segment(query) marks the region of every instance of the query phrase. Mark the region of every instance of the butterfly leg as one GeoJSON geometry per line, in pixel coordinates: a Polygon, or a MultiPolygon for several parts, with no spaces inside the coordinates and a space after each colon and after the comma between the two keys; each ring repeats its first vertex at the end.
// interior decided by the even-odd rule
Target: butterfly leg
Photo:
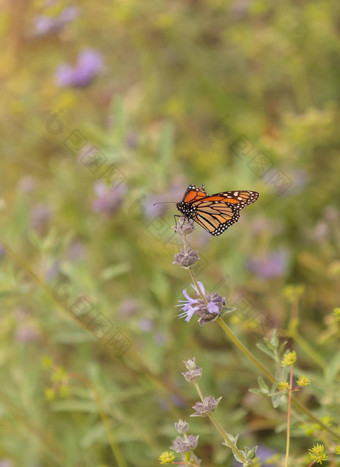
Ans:
{"type": "Polygon", "coordinates": [[[178,215],[174,215],[175,226],[177,227],[177,218],[180,218],[182,216],[178,215]]]}

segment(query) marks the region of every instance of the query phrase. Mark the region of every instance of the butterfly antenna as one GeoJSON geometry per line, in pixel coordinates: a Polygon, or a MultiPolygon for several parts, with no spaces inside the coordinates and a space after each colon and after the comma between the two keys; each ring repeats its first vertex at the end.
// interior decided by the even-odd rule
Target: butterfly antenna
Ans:
{"type": "Polygon", "coordinates": [[[153,205],[164,204],[178,203],[176,201],[174,202],[161,202],[153,203],[153,205]]]}

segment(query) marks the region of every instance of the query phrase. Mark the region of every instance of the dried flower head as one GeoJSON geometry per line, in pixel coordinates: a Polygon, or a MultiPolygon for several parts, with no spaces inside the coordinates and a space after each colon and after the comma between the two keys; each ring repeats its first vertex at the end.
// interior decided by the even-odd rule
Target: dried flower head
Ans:
{"type": "Polygon", "coordinates": [[[215,410],[219,402],[222,398],[222,396],[217,399],[216,399],[211,395],[204,398],[203,402],[198,402],[192,407],[195,411],[195,413],[191,415],[192,417],[197,416],[203,416],[201,417],[207,416],[215,410]]]}
{"type": "Polygon", "coordinates": [[[190,359],[187,361],[183,361],[183,362],[188,370],[192,370],[192,369],[196,368],[197,365],[195,361],[195,357],[193,357],[190,361],[190,359]]]}
{"type": "Polygon", "coordinates": [[[187,269],[194,264],[199,261],[199,255],[197,250],[190,250],[186,253],[185,251],[181,250],[180,249],[180,253],[175,254],[173,264],[176,264],[186,269],[187,269]]]}
{"type": "Polygon", "coordinates": [[[175,232],[181,235],[187,235],[193,232],[194,228],[195,230],[194,222],[192,219],[188,219],[188,218],[184,216],[180,216],[175,227],[174,228],[175,232]]]}
{"type": "Polygon", "coordinates": [[[185,435],[182,437],[178,437],[174,440],[172,446],[169,448],[171,449],[178,453],[181,453],[194,450],[197,447],[199,435],[195,436],[191,434],[192,435],[185,435]]]}
{"type": "Polygon", "coordinates": [[[194,383],[200,380],[202,375],[202,368],[201,368],[197,366],[196,367],[186,372],[182,372],[181,374],[183,375],[187,382],[194,383]]]}
{"type": "Polygon", "coordinates": [[[189,424],[187,422],[180,419],[176,424],[175,422],[175,428],[178,433],[181,434],[185,433],[188,429],[189,428],[189,424]]]}

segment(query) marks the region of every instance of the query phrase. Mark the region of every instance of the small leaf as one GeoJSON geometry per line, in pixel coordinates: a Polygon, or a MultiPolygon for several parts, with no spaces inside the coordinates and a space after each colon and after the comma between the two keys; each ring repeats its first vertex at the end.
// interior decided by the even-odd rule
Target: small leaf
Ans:
{"type": "Polygon", "coordinates": [[[258,383],[262,393],[267,394],[269,393],[269,387],[264,381],[262,377],[258,377],[258,383]]]}
{"type": "Polygon", "coordinates": [[[36,248],[37,250],[42,251],[43,247],[41,238],[33,231],[31,229],[27,234],[29,242],[33,245],[32,246],[36,248]]]}
{"type": "Polygon", "coordinates": [[[270,341],[274,348],[277,348],[279,343],[279,341],[277,335],[277,330],[275,329],[273,333],[273,335],[270,341]]]}
{"type": "Polygon", "coordinates": [[[110,266],[106,268],[101,272],[100,276],[102,280],[106,281],[125,274],[129,272],[130,270],[130,264],[126,262],[110,266]]]}
{"type": "Polygon", "coordinates": [[[249,392],[260,395],[261,393],[262,395],[262,391],[260,389],[254,388],[252,388],[248,390],[249,392]]]}
{"type": "Polygon", "coordinates": [[[265,345],[261,343],[257,343],[256,346],[262,351],[272,358],[274,358],[274,354],[272,350],[268,349],[265,345]]]}

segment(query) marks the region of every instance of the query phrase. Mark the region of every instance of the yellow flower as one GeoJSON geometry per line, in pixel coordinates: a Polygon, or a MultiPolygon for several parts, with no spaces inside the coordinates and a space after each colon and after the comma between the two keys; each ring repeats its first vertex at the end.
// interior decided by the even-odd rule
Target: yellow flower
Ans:
{"type": "Polygon", "coordinates": [[[335,317],[336,321],[340,321],[340,307],[337,307],[333,309],[333,313],[335,317]]]}
{"type": "Polygon", "coordinates": [[[340,445],[336,447],[336,454],[340,455],[340,445]]]}
{"type": "Polygon", "coordinates": [[[321,464],[322,462],[327,460],[327,455],[324,450],[325,450],[324,446],[320,444],[316,444],[312,449],[309,449],[309,454],[312,460],[316,462],[321,464]]]}
{"type": "Polygon", "coordinates": [[[160,464],[172,464],[175,459],[175,455],[171,452],[163,452],[159,457],[160,464]]]}
{"type": "Polygon", "coordinates": [[[66,373],[63,367],[61,366],[60,366],[53,372],[52,377],[52,381],[55,382],[61,382],[65,379],[66,375],[66,373]]]}
{"type": "Polygon", "coordinates": [[[298,386],[302,387],[306,386],[311,383],[310,382],[309,378],[303,375],[300,375],[298,380],[297,381],[298,386]]]}
{"type": "Polygon", "coordinates": [[[52,367],[53,365],[53,361],[51,357],[49,356],[45,356],[42,360],[42,364],[43,368],[46,368],[47,369],[52,367]]]}
{"type": "Polygon", "coordinates": [[[46,388],[44,391],[46,399],[50,401],[52,401],[55,397],[55,392],[53,388],[46,388]]]}
{"type": "Polygon", "coordinates": [[[292,352],[288,352],[285,354],[283,359],[281,363],[282,366],[293,366],[296,361],[296,352],[294,351],[292,352]]]}
{"type": "Polygon", "coordinates": [[[61,397],[68,398],[70,395],[70,391],[69,387],[65,384],[61,384],[59,388],[59,394],[61,397]]]}
{"type": "Polygon", "coordinates": [[[286,382],[283,381],[279,383],[277,387],[278,387],[279,390],[288,390],[289,388],[289,384],[290,383],[286,382]]]}
{"type": "Polygon", "coordinates": [[[289,285],[285,287],[283,291],[283,295],[285,296],[289,303],[293,303],[301,297],[304,292],[305,288],[303,285],[289,285]]]}

